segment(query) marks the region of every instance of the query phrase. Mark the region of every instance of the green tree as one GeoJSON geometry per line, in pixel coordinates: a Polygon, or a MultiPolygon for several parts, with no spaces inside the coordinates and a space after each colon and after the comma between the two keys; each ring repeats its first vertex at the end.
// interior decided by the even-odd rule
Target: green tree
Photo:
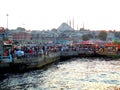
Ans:
{"type": "Polygon", "coordinates": [[[120,38],[120,32],[115,32],[115,37],[120,38]]]}
{"type": "Polygon", "coordinates": [[[83,41],[89,40],[90,39],[94,37],[90,34],[87,34],[82,36],[83,41]]]}
{"type": "Polygon", "coordinates": [[[99,35],[98,33],[98,38],[101,40],[105,41],[107,38],[107,32],[105,31],[100,31],[99,35]]]}
{"type": "Polygon", "coordinates": [[[114,40],[115,45],[116,44],[120,44],[120,41],[118,40],[114,40]]]}
{"type": "Polygon", "coordinates": [[[22,27],[17,27],[17,30],[25,31],[26,29],[22,27]]]}

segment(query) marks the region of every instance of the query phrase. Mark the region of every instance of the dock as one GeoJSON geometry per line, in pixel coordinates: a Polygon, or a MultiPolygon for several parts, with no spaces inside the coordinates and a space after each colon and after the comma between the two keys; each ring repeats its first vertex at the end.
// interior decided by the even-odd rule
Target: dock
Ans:
{"type": "Polygon", "coordinates": [[[60,52],[52,52],[47,55],[30,56],[29,58],[21,58],[19,59],[15,58],[14,57],[13,62],[1,62],[0,65],[0,71],[3,72],[12,72],[10,71],[14,72],[18,72],[25,71],[27,70],[40,68],[44,66],[54,62],[60,60],[60,52]]]}
{"type": "Polygon", "coordinates": [[[106,57],[113,58],[120,57],[120,55],[107,55],[109,56],[103,55],[99,55],[93,52],[93,51],[88,52],[82,51],[84,52],[80,51],[75,51],[69,50],[67,51],[63,51],[49,52],[48,54],[38,55],[36,56],[32,55],[28,55],[28,57],[24,57],[18,58],[17,57],[13,58],[13,59],[12,63],[11,61],[1,62],[0,64],[0,68],[1,72],[12,71],[16,71],[18,72],[25,71],[27,70],[40,68],[51,63],[61,60],[64,60],[76,57],[78,58],[81,57],[106,57]]]}

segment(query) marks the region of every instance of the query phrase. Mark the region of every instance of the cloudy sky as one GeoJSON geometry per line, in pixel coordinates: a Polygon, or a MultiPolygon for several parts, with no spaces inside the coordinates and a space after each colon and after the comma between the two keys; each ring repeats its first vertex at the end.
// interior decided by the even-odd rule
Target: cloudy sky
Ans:
{"type": "Polygon", "coordinates": [[[79,28],[81,28],[83,23],[86,29],[97,30],[120,30],[120,4],[119,6],[120,2],[119,0],[0,0],[0,26],[1,26],[7,27],[7,18],[6,14],[8,14],[8,28],[13,29],[17,28],[18,27],[23,27],[27,29],[34,30],[45,30],[54,28],[58,28],[61,24],[62,22],[66,22],[66,23],[70,21],[71,19],[71,23],[74,17],[74,28],[77,29],[77,24],[79,28]]]}

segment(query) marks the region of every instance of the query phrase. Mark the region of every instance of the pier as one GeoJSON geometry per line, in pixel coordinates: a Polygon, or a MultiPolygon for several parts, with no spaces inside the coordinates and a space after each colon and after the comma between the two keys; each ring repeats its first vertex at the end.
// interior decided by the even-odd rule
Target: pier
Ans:
{"type": "MultiPolygon", "coordinates": [[[[0,63],[0,68],[1,72],[12,71],[19,72],[33,69],[37,69],[49,64],[57,61],[62,60],[70,59],[76,57],[74,58],[87,57],[109,57],[111,58],[112,56],[101,55],[95,54],[95,53],[91,51],[87,52],[83,51],[84,52],[80,51],[75,51],[69,50],[67,51],[62,51],[50,52],[47,54],[39,55],[35,56],[37,55],[33,56],[35,55],[27,55],[30,57],[22,57],[20,58],[14,57],[12,62],[7,59],[9,61],[4,62],[6,61],[0,63]]],[[[115,56],[112,57],[115,58],[115,56]]]]}
{"type": "Polygon", "coordinates": [[[28,58],[22,58],[24,57],[17,59],[18,58],[13,58],[13,62],[4,62],[0,63],[0,68],[1,72],[13,71],[14,73],[14,71],[17,72],[26,71],[27,70],[40,68],[46,65],[56,61],[60,60],[60,52],[53,52],[55,53],[50,53],[46,55],[31,56],[28,58]]]}

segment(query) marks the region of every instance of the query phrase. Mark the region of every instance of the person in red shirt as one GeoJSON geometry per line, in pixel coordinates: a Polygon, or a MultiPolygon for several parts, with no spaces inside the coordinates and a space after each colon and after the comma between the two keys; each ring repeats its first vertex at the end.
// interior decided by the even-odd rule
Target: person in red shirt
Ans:
{"type": "Polygon", "coordinates": [[[6,50],[3,54],[3,56],[8,56],[8,51],[6,50]]]}

